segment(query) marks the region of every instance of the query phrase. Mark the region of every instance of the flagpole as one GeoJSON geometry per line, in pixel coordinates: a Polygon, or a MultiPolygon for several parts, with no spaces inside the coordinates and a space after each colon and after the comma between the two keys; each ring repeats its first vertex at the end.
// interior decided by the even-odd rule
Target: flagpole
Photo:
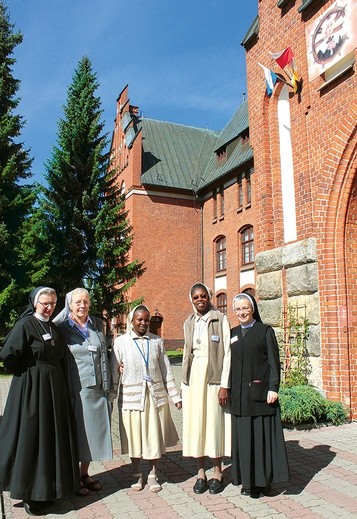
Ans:
{"type": "Polygon", "coordinates": [[[279,73],[278,72],[277,76],[279,80],[285,84],[290,87],[293,87],[293,85],[284,79],[282,75],[279,73]]]}

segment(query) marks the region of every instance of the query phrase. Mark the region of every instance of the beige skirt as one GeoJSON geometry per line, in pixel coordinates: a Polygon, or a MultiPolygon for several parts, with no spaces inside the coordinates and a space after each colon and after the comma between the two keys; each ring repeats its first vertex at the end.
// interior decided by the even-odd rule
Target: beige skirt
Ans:
{"type": "Polygon", "coordinates": [[[231,456],[231,417],[228,409],[223,409],[219,404],[218,399],[219,385],[211,385],[207,383],[207,379],[208,361],[207,357],[194,357],[190,374],[189,385],[182,384],[183,442],[183,456],[191,456],[195,458],[206,456],[213,458],[218,458],[224,456],[231,456]]]}
{"type": "Polygon", "coordinates": [[[157,409],[148,388],[146,394],[144,411],[130,410],[121,410],[119,414],[119,426],[122,454],[127,454],[132,458],[141,458],[149,460],[158,459],[166,452],[166,448],[176,445],[179,439],[175,426],[172,419],[169,404],[167,403],[157,409]]]}

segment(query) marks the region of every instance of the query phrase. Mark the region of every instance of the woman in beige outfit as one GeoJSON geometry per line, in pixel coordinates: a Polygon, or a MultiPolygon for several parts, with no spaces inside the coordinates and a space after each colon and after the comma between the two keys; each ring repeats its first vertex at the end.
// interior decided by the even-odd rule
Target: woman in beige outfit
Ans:
{"type": "Polygon", "coordinates": [[[150,312],[143,304],[132,310],[128,318],[128,331],[123,335],[117,337],[114,343],[112,355],[112,372],[114,388],[114,397],[119,391],[119,422],[122,454],[129,454],[133,465],[134,481],[131,488],[138,491],[142,490],[144,486],[143,474],[140,470],[141,458],[148,460],[151,469],[147,479],[151,492],[158,492],[162,488],[157,479],[157,463],[168,446],[174,446],[178,441],[178,435],[171,416],[169,405],[169,395],[176,407],[181,408],[181,398],[175,384],[174,378],[166,352],[161,338],[148,332],[150,321],[150,312]]]}
{"type": "Polygon", "coordinates": [[[230,367],[230,328],[227,316],[216,310],[211,301],[211,291],[201,283],[197,283],[190,289],[190,298],[194,311],[186,320],[184,326],[185,343],[184,348],[182,386],[183,412],[183,456],[191,456],[197,458],[198,468],[197,480],[193,488],[195,493],[200,494],[208,489],[211,494],[218,494],[224,489],[221,468],[221,456],[231,456],[231,439],[230,415],[227,408],[230,367]],[[205,456],[213,460],[214,470],[213,477],[208,483],[205,471],[205,456]]]}

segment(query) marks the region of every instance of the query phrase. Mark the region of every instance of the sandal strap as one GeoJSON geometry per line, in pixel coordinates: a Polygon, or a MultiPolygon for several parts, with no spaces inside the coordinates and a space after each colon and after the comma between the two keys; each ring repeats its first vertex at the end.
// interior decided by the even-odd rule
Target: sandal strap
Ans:
{"type": "Polygon", "coordinates": [[[159,492],[161,489],[162,491],[162,487],[158,481],[158,480],[157,476],[152,474],[148,476],[148,481],[149,487],[152,492],[159,492]]]}

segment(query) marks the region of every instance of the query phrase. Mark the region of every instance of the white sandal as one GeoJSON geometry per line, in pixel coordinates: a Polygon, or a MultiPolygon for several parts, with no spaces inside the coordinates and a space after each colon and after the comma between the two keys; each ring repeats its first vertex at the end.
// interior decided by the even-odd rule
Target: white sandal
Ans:
{"type": "Polygon", "coordinates": [[[139,473],[134,473],[133,476],[137,481],[131,485],[131,489],[135,491],[140,491],[143,489],[144,485],[143,477],[141,472],[139,473]]]}
{"type": "Polygon", "coordinates": [[[156,475],[149,475],[148,478],[148,483],[150,491],[156,493],[161,491],[162,490],[162,486],[158,483],[158,479],[157,479],[156,475]]]}

